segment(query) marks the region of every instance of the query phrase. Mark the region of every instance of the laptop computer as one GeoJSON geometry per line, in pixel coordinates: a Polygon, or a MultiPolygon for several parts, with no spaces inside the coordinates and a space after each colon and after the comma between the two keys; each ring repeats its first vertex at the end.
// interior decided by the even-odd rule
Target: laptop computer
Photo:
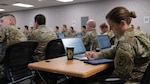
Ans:
{"type": "Polygon", "coordinates": [[[63,39],[61,38],[65,38],[65,34],[63,33],[59,33],[58,36],[58,38],[63,39]]]}
{"type": "Polygon", "coordinates": [[[77,39],[78,38],[81,38],[82,40],[82,35],[83,34],[80,33],[76,34],[77,39]]]}
{"type": "Polygon", "coordinates": [[[66,47],[69,46],[74,46],[74,54],[73,58],[84,61],[84,60],[88,60],[88,59],[84,54],[86,51],[85,47],[81,39],[82,38],[66,38],[62,39],[63,44],[65,48],[65,52],[66,51],[66,47]]]}
{"type": "Polygon", "coordinates": [[[112,59],[102,58],[98,58],[100,59],[91,60],[87,60],[83,62],[86,63],[94,65],[101,64],[109,63],[113,63],[113,60],[112,59]]]}
{"type": "Polygon", "coordinates": [[[108,36],[109,35],[97,35],[97,38],[100,49],[112,48],[111,47],[111,45],[110,40],[108,36]]]}

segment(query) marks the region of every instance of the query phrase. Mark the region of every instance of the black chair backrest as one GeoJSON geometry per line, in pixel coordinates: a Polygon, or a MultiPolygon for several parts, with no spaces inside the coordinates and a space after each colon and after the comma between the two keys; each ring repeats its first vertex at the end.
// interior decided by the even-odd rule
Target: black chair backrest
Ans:
{"type": "Polygon", "coordinates": [[[33,57],[34,51],[36,48],[38,44],[38,42],[36,41],[22,41],[24,42],[20,42],[10,45],[6,48],[4,60],[4,73],[9,81],[13,83],[16,83],[24,80],[31,77],[31,75],[33,76],[31,71],[28,67],[28,63],[33,62],[33,57]]]}
{"type": "Polygon", "coordinates": [[[141,84],[150,84],[150,63],[149,63],[144,73],[143,77],[141,81],[141,84]]]}
{"type": "Polygon", "coordinates": [[[4,60],[4,67],[19,66],[17,65],[29,64],[27,63],[32,62],[33,58],[34,51],[36,48],[38,44],[38,42],[36,41],[22,41],[24,42],[19,42],[11,45],[6,48],[4,60]]]}
{"type": "Polygon", "coordinates": [[[45,59],[49,59],[58,57],[63,56],[65,55],[65,51],[64,46],[61,39],[57,39],[49,41],[49,43],[48,43],[45,51],[46,53],[45,59]]]}

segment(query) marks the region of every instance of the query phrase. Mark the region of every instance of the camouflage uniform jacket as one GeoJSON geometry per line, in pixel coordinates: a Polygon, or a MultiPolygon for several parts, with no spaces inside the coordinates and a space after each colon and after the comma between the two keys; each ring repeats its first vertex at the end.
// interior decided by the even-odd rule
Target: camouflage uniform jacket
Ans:
{"type": "Polygon", "coordinates": [[[57,36],[61,33],[60,32],[59,30],[57,31],[53,31],[55,32],[57,36]]]}
{"type": "Polygon", "coordinates": [[[68,30],[63,31],[61,32],[64,33],[66,38],[70,37],[71,32],[68,30]]]}
{"type": "Polygon", "coordinates": [[[129,28],[123,33],[119,36],[116,36],[115,39],[115,47],[112,49],[99,52],[98,55],[101,57],[110,58],[114,59],[114,65],[115,69],[113,74],[116,76],[122,77],[127,79],[128,80],[141,80],[143,74],[146,68],[148,63],[149,63],[150,49],[150,40],[147,38],[146,33],[144,33],[140,31],[133,28],[129,28]]]}
{"type": "Polygon", "coordinates": [[[32,40],[36,40],[40,43],[39,44],[37,47],[36,52],[40,53],[39,54],[38,56],[35,56],[34,60],[37,61],[44,60],[45,56],[45,49],[47,45],[48,42],[52,40],[57,39],[57,36],[55,32],[53,32],[55,31],[49,28],[44,25],[40,25],[37,29],[33,31],[29,39],[32,40]]]}
{"type": "Polygon", "coordinates": [[[29,38],[30,32],[28,31],[24,32],[23,32],[27,39],[29,38]]]}
{"type": "Polygon", "coordinates": [[[85,36],[86,34],[86,32],[81,32],[82,36],[85,36]]]}
{"type": "Polygon", "coordinates": [[[3,44],[2,48],[3,50],[2,54],[1,52],[0,55],[0,77],[2,77],[2,76],[3,72],[2,74],[3,66],[3,59],[5,55],[5,50],[8,45],[18,42],[22,41],[26,41],[26,38],[24,34],[19,30],[17,28],[15,25],[9,25],[11,26],[7,26],[0,28],[0,42],[4,43],[3,44]]]}
{"type": "Polygon", "coordinates": [[[91,48],[92,46],[92,50],[94,50],[99,47],[98,44],[97,37],[96,39],[97,33],[95,28],[94,30],[90,31],[87,32],[85,36],[84,35],[82,39],[87,51],[89,51],[91,48]]]}
{"type": "Polygon", "coordinates": [[[76,31],[72,32],[69,31],[69,33],[68,37],[72,38],[76,37],[76,31]]]}
{"type": "Polygon", "coordinates": [[[104,33],[104,34],[108,35],[110,39],[115,36],[114,35],[114,34],[112,30],[108,30],[108,31],[104,33]]]}

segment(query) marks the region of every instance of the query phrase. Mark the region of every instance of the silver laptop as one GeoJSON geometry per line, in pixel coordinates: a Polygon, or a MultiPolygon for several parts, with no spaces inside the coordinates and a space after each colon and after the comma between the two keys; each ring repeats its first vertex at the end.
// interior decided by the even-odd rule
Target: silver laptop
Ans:
{"type": "Polygon", "coordinates": [[[104,49],[111,48],[111,45],[110,40],[108,36],[109,35],[97,35],[97,38],[100,49],[104,49]]]}
{"type": "Polygon", "coordinates": [[[84,55],[86,51],[85,47],[81,39],[82,38],[66,38],[62,39],[63,44],[65,48],[66,51],[66,47],[69,46],[74,46],[74,58],[80,60],[84,60],[82,61],[87,60],[88,60],[86,56],[85,58],[85,55],[84,55]]]}

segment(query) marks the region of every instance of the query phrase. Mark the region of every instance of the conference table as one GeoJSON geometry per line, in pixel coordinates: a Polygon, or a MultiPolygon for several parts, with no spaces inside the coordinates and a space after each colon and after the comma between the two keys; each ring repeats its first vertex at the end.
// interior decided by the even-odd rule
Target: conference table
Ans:
{"type": "Polygon", "coordinates": [[[105,64],[93,65],[85,63],[82,61],[74,59],[72,60],[67,60],[67,56],[62,56],[64,57],[60,57],[47,60],[39,61],[40,62],[29,63],[28,66],[29,68],[41,71],[49,72],[51,73],[62,74],[71,76],[76,77],[83,78],[87,78],[93,75],[95,75],[95,74],[107,69],[109,66],[109,64],[105,64]]]}

